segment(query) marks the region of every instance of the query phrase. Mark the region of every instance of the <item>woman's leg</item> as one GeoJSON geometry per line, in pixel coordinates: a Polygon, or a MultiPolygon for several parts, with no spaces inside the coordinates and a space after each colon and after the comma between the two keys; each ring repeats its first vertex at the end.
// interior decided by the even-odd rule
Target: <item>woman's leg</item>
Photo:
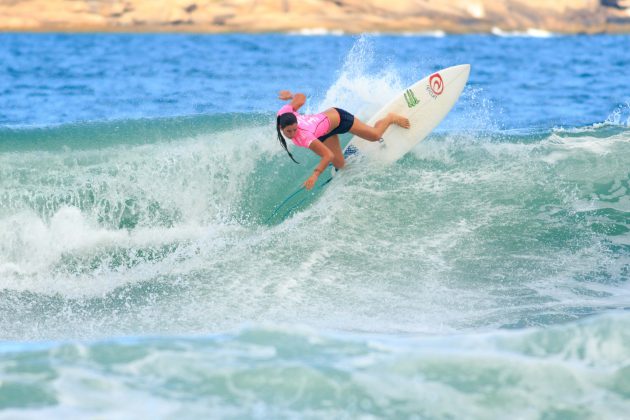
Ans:
{"type": "Polygon", "coordinates": [[[338,135],[334,135],[325,140],[324,145],[327,147],[333,152],[334,156],[332,162],[333,166],[337,169],[340,169],[344,167],[345,163],[342,150],[341,151],[340,141],[338,135]]]}
{"type": "Polygon", "coordinates": [[[376,122],[375,126],[372,127],[362,122],[357,118],[355,116],[354,122],[350,130],[351,133],[369,141],[377,141],[381,139],[382,135],[392,123],[404,128],[410,128],[409,119],[393,113],[389,113],[386,117],[376,122]]]}

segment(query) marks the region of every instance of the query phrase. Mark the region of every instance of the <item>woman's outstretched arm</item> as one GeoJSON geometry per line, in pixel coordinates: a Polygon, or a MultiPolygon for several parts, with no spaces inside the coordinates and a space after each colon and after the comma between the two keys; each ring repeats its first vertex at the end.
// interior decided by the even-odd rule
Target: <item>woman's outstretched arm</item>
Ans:
{"type": "Polygon", "coordinates": [[[320,163],[318,164],[313,173],[307,180],[304,184],[307,190],[312,189],[319,176],[327,167],[332,161],[334,157],[333,152],[325,145],[319,140],[315,139],[310,144],[309,148],[321,157],[320,163]]]}
{"type": "Polygon", "coordinates": [[[290,104],[295,111],[299,111],[297,110],[304,104],[306,100],[306,96],[301,93],[296,93],[294,96],[289,90],[283,90],[279,92],[279,99],[283,100],[287,100],[292,99],[290,104]]]}

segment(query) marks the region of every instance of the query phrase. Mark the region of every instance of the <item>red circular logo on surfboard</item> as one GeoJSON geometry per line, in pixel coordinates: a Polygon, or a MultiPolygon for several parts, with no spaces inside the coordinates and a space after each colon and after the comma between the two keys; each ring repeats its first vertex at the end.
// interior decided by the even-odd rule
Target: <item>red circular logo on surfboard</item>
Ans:
{"type": "Polygon", "coordinates": [[[430,75],[429,84],[432,91],[435,95],[439,95],[443,92],[444,88],[444,84],[442,79],[439,73],[436,73],[431,76],[430,75]]]}

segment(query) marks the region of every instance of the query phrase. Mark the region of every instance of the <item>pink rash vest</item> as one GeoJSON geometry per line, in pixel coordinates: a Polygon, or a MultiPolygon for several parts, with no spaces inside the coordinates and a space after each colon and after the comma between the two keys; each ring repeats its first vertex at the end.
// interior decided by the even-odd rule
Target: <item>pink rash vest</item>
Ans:
{"type": "Polygon", "coordinates": [[[312,142],[314,140],[328,133],[330,126],[330,122],[327,116],[323,113],[307,115],[301,115],[296,112],[289,103],[280,108],[277,114],[279,116],[285,113],[292,113],[296,116],[298,123],[298,128],[295,136],[291,139],[294,144],[300,147],[308,148],[312,142]]]}

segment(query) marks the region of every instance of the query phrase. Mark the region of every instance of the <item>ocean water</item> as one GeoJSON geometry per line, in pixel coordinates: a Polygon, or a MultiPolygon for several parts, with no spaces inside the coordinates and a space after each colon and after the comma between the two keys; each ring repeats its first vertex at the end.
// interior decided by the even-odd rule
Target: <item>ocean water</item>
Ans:
{"type": "Polygon", "coordinates": [[[0,418],[170,418],[623,419],[630,413],[630,36],[513,36],[502,34],[469,36],[139,35],[0,34],[0,418]],[[276,91],[286,88],[308,94],[307,112],[338,105],[365,120],[404,87],[442,67],[471,63],[471,78],[457,106],[433,134],[400,161],[384,167],[359,159],[283,221],[267,223],[273,208],[304,181],[317,160],[307,150],[296,150],[296,166],[275,140],[276,91]]]}

